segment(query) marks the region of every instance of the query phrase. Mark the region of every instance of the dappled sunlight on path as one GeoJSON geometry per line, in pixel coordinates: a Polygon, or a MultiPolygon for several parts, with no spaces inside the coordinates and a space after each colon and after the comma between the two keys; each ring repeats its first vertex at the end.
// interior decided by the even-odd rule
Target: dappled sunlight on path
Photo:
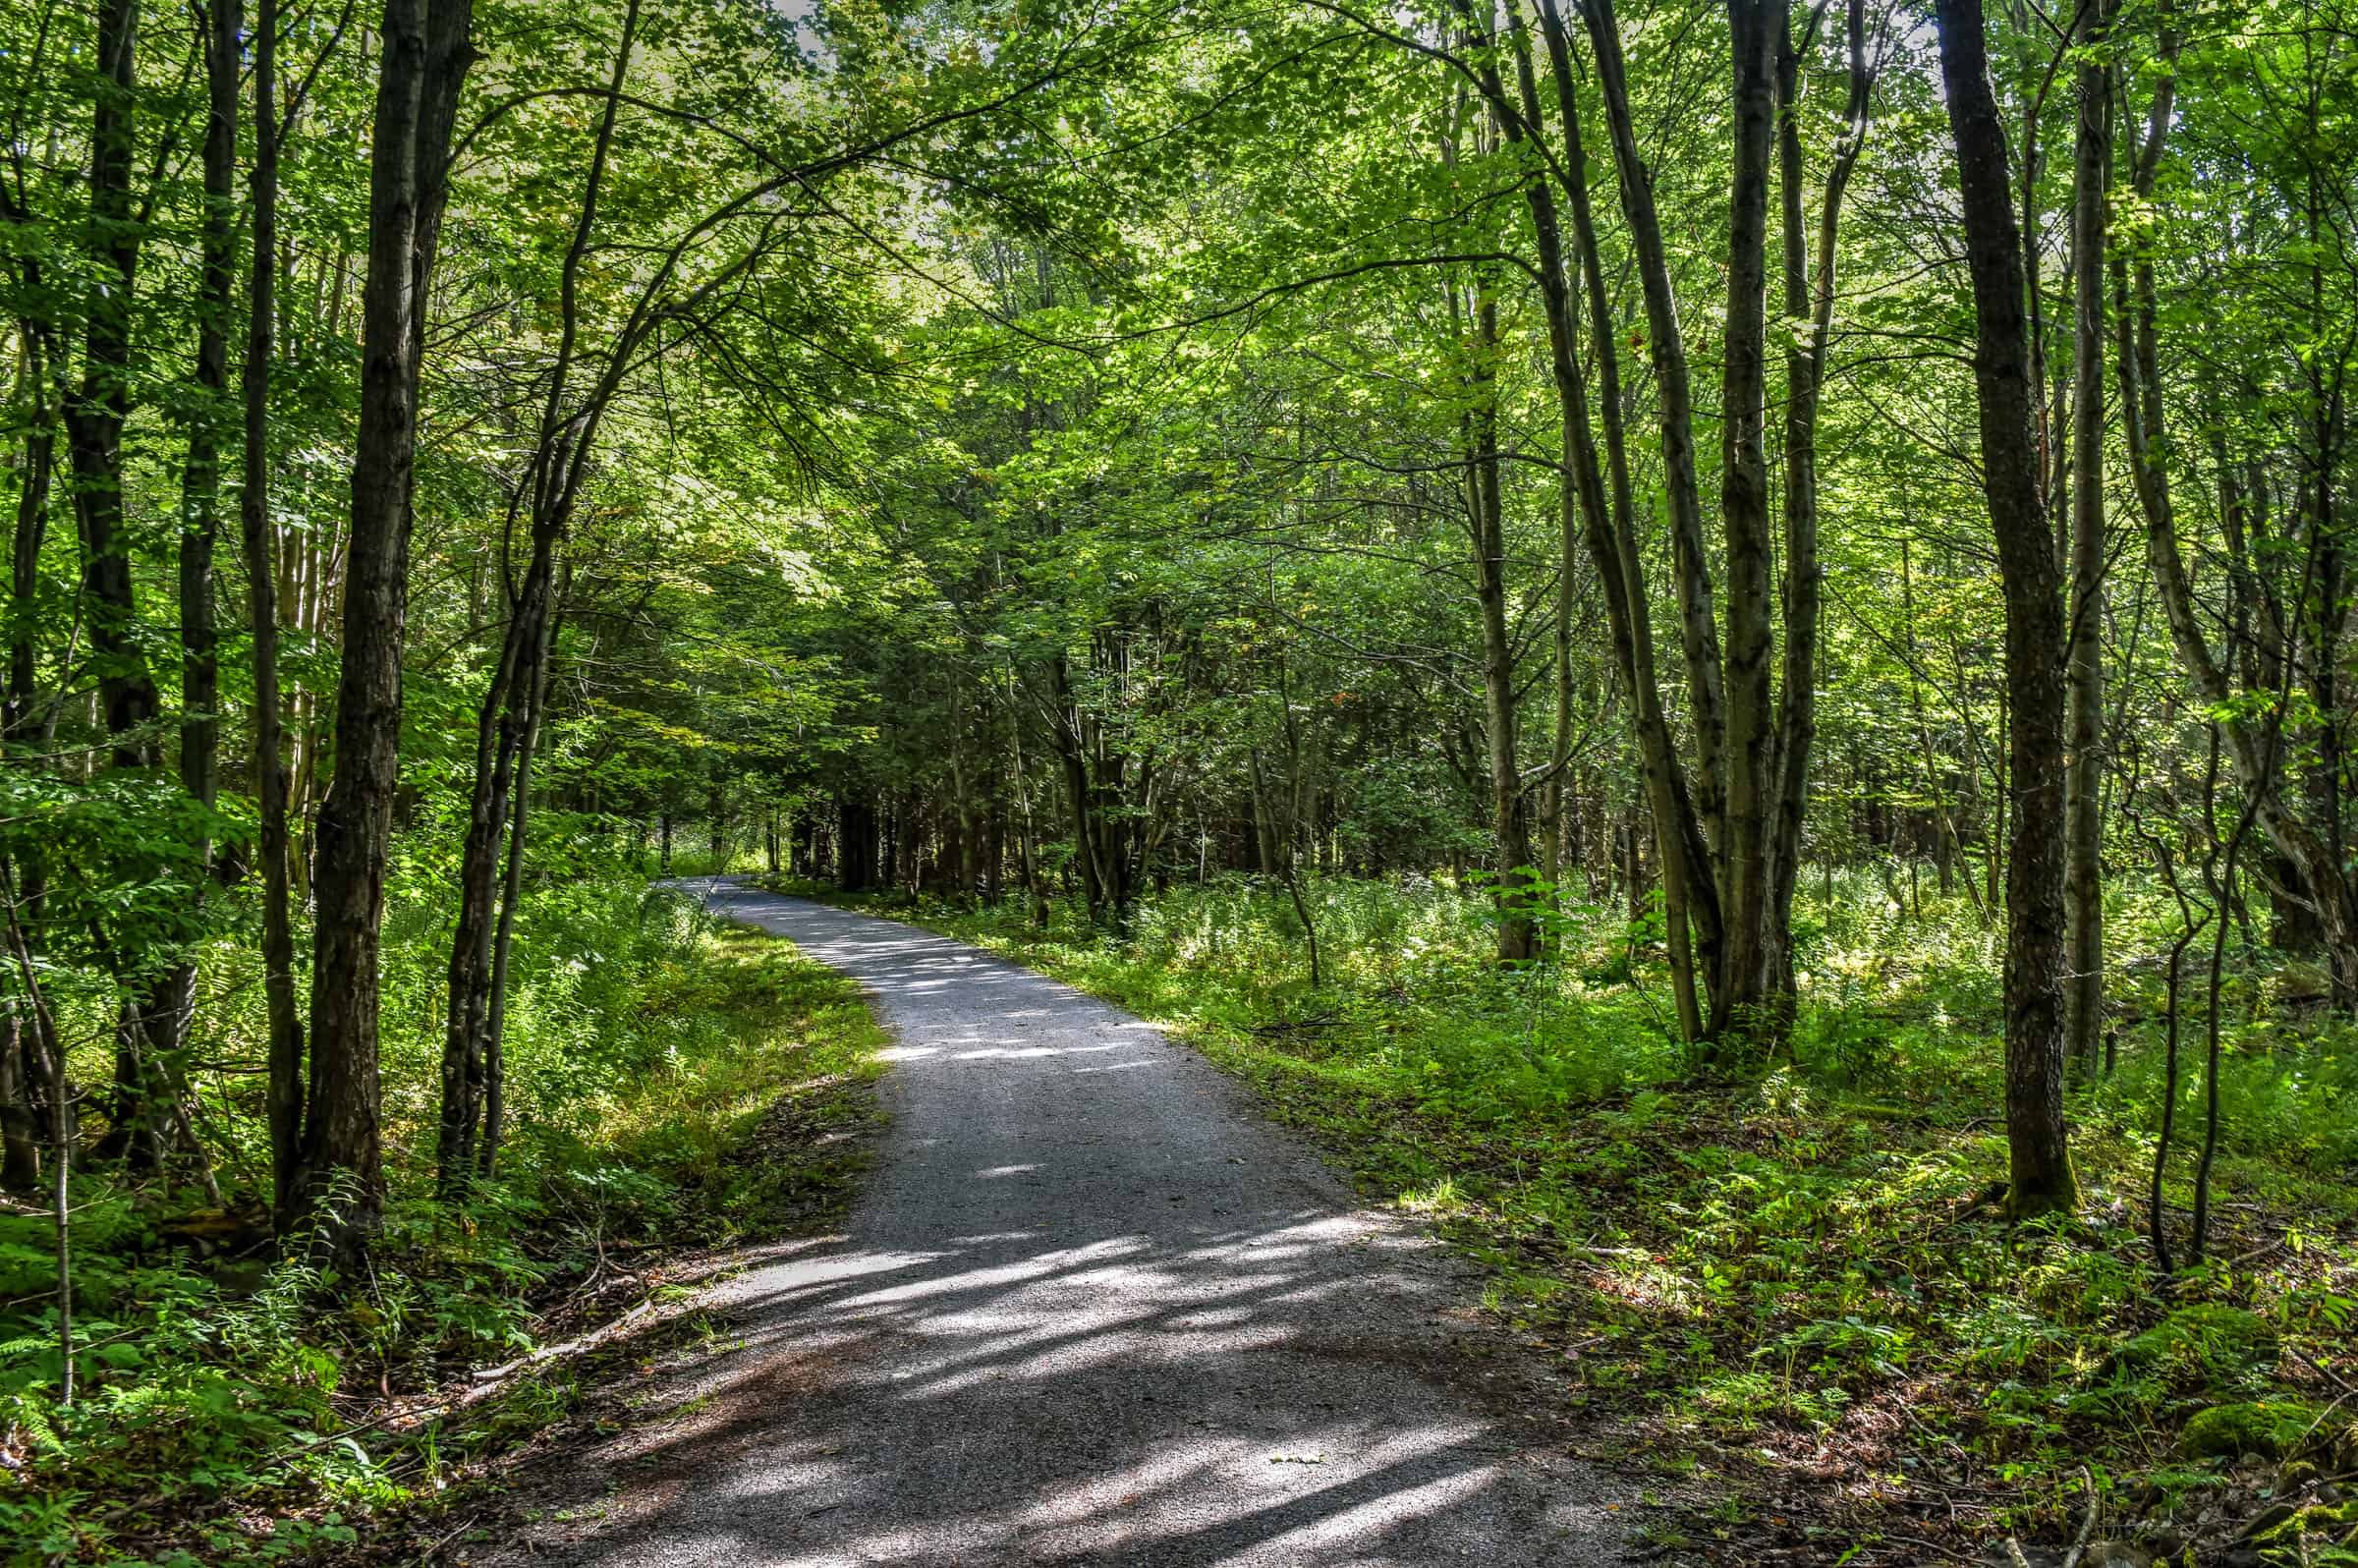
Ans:
{"type": "Polygon", "coordinates": [[[723,883],[709,889],[715,907],[784,935],[870,986],[899,1041],[883,1092],[893,1120],[846,1236],[782,1249],[722,1290],[721,1305],[743,1336],[675,1405],[677,1416],[618,1438],[575,1511],[594,1518],[533,1542],[582,1564],[1139,1563],[1572,1563],[1618,1561],[1627,1495],[1619,1483],[1544,1451],[1534,1425],[1497,1414],[1486,1392],[1524,1375],[1467,1352],[1493,1343],[1464,1318],[1465,1275],[1408,1226],[1362,1211],[1308,1150],[1256,1116],[1235,1086],[1149,1026],[1039,976],[907,926],[723,883]]]}

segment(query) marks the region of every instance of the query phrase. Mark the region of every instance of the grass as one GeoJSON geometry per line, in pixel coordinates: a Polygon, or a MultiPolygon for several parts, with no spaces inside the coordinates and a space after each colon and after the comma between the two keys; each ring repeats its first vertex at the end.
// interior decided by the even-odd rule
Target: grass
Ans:
{"type": "MultiPolygon", "coordinates": [[[[1023,961],[1173,1029],[1325,1147],[1373,1198],[1422,1213],[1488,1269],[1490,1307],[1567,1368],[1610,1447],[1774,1503],[1748,1522],[1694,1519],[1688,1534],[1748,1543],[1781,1529],[1804,1558],[1909,1553],[1906,1539],[2013,1532],[2069,1535],[2089,1484],[2125,1509],[2132,1477],[2184,1474],[2173,1454],[2187,1420],[2213,1403],[2276,1395],[2326,1403],[2358,1374],[2358,1200],[2346,1178],[2358,1140],[2350,1032],[2287,1016],[2250,954],[2232,1009],[2211,1265],[2173,1281],[2157,1278],[2143,1231],[2160,1096],[2153,984],[2120,996],[2121,1065],[2071,1104],[2084,1208],[2072,1219],[2010,1228],[1975,1200],[2004,1176],[1995,936],[1962,904],[1905,909],[1864,877],[1805,911],[1804,1010],[1790,1058],[1707,1077],[1667,1034],[1668,998],[1645,930],[1600,908],[1573,910],[1546,966],[1503,974],[1488,963],[1484,904],[1441,886],[1327,881],[1314,894],[1329,983],[1310,988],[1300,930],[1283,893],[1242,884],[1179,889],[1142,906],[1125,933],[928,901],[885,908],[1023,961]],[[2264,1358],[2121,1360],[2117,1349],[2177,1311],[2202,1303],[2248,1315],[2268,1329],[2264,1358]]],[[[2190,1151],[2165,1184],[2178,1231],[2190,1194],[2190,1151]]],[[[2202,1114],[2191,1069],[2179,1114],[2183,1153],[2202,1114]]],[[[2123,908],[2113,929],[2139,941],[2138,910],[2123,908]]]]}
{"type": "MultiPolygon", "coordinates": [[[[580,1358],[556,1358],[495,1382],[486,1398],[468,1372],[585,1335],[644,1303],[670,1304],[733,1241],[821,1231],[839,1211],[864,1161],[883,1036],[855,985],[778,941],[713,923],[683,899],[613,885],[558,891],[562,909],[542,908],[511,1039],[518,1129],[503,1176],[456,1213],[428,1203],[416,1166],[397,1161],[395,1195],[368,1277],[341,1288],[299,1260],[266,1266],[194,1253],[150,1193],[90,1187],[79,1194],[82,1399],[56,1409],[54,1321],[38,1299],[0,1315],[0,1400],[16,1485],[0,1498],[0,1561],[237,1565],[303,1560],[430,1528],[493,1459],[569,1416],[586,1386],[580,1358]]],[[[431,1143],[424,1095],[389,1093],[394,1148],[431,1143]]],[[[0,1262],[32,1267],[32,1216],[0,1216],[0,1262]]],[[[630,1355],[708,1330],[691,1311],[633,1340],[630,1355]]],[[[388,1038],[388,1081],[406,1082],[405,1040],[388,1038]]]]}

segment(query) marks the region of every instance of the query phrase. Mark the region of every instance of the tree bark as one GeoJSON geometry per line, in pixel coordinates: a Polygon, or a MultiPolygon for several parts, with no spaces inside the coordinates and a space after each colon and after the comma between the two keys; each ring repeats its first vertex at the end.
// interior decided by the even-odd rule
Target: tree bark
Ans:
{"type": "Polygon", "coordinates": [[[504,1030],[516,919],[521,904],[529,824],[532,770],[545,714],[552,653],[564,597],[570,593],[572,579],[570,566],[558,601],[542,610],[538,644],[533,664],[533,686],[517,754],[514,794],[500,902],[492,944],[488,1003],[483,1049],[482,1123],[477,1150],[477,1173],[486,1179],[494,1175],[505,1130],[504,1030]]]}
{"type": "Polygon", "coordinates": [[[1075,856],[1082,873],[1084,900],[1093,924],[1102,919],[1107,899],[1106,878],[1100,861],[1088,760],[1082,732],[1084,721],[1077,697],[1071,687],[1068,657],[1060,651],[1052,662],[1051,673],[1056,708],[1053,736],[1066,782],[1075,841],[1075,856]]]}
{"type": "Polygon", "coordinates": [[[55,467],[56,409],[47,396],[53,367],[47,337],[28,324],[21,327],[22,384],[28,389],[23,459],[12,535],[10,592],[10,626],[4,708],[0,708],[0,738],[15,742],[29,735],[37,685],[38,644],[35,616],[40,585],[39,558],[46,536],[55,467]]]}
{"type": "Polygon", "coordinates": [[[279,603],[270,508],[269,390],[275,337],[279,130],[275,72],[277,0],[257,0],[253,45],[255,155],[253,173],[253,224],[248,334],[241,375],[244,406],[243,485],[240,504],[241,536],[247,563],[254,688],[254,761],[257,802],[256,848],[263,894],[262,961],[268,1035],[268,1119],[273,1172],[272,1214],[282,1230],[301,1204],[299,1171],[306,1092],[304,1026],[297,995],[290,889],[289,775],[284,761],[283,705],[279,682],[279,603]]]}
{"type": "MultiPolygon", "coordinates": [[[[46,339],[28,326],[21,330],[22,379],[30,396],[11,548],[10,630],[4,705],[0,705],[0,743],[10,747],[37,736],[33,713],[36,693],[38,645],[33,615],[39,592],[39,557],[46,532],[54,464],[56,410],[49,400],[50,358],[46,339]]],[[[0,1186],[12,1191],[30,1191],[39,1182],[46,1078],[41,1063],[37,1017],[21,1016],[12,998],[4,1036],[0,1035],[0,1186]]],[[[19,881],[28,919],[38,908],[42,891],[39,868],[27,865],[19,881]]]]}
{"type": "Polygon", "coordinates": [[[2063,1108],[2063,972],[2065,968],[2062,810],[2064,692],[2060,659],[2065,634],[2056,552],[2041,499],[2040,460],[2032,423],[2036,396],[2026,328],[2023,247],[2012,206],[2004,133],[1989,79],[1981,0],[1938,0],[1937,18],[1943,85],[1961,183],[1966,247],[1976,316],[1975,375],[1984,477],[2006,603],[2005,660],[2011,738],[2008,759],[2016,798],[2008,868],[2008,941],[2005,970],[2006,1101],[2010,1172],[2007,1210],[2015,1217],[2074,1207],[2078,1198],[2063,1108]]]}
{"type": "Polygon", "coordinates": [[[96,92],[91,142],[86,260],[95,281],[86,298],[83,377],[64,407],[76,509],[84,546],[84,589],[90,649],[98,669],[105,725],[118,766],[149,766],[156,756],[152,726],[160,701],[136,637],[136,606],[130,555],[124,538],[123,431],[131,410],[133,303],[141,237],[132,195],[139,8],[136,0],[101,0],[95,43],[100,84],[96,92]]]}
{"type": "Polygon", "coordinates": [[[1475,389],[1467,499],[1484,651],[1485,717],[1492,823],[1497,849],[1494,896],[1498,924],[1496,955],[1500,963],[1520,963],[1536,956],[1536,926],[1529,909],[1531,851],[1525,794],[1520,776],[1515,667],[1506,621],[1505,551],[1494,397],[1497,322],[1496,302],[1480,282],[1473,308],[1475,363],[1470,377],[1475,389]]]}
{"type": "Polygon", "coordinates": [[[306,1195],[316,1204],[341,1180],[352,1188],[329,1229],[340,1252],[357,1253],[379,1225],[383,1193],[378,1057],[379,931],[398,765],[419,389],[427,297],[447,190],[448,156],[460,86],[471,63],[472,0],[385,0],[372,143],[368,273],[364,287],[362,394],[354,469],[335,734],[336,772],[318,815],[313,888],[317,911],[311,1001],[311,1074],[303,1160],[306,1195]]]}
{"type": "MultiPolygon", "coordinates": [[[[1619,200],[1629,229],[1648,318],[1647,342],[1657,380],[1664,486],[1667,496],[1690,701],[1697,741],[1697,806],[1704,823],[1717,825],[1724,810],[1726,722],[1722,668],[1716,634],[1694,452],[1692,392],[1687,357],[1649,169],[1638,146],[1617,22],[1611,0],[1596,0],[1580,9],[1589,30],[1618,176],[1619,200]]],[[[1715,860],[1726,847],[1716,840],[1712,847],[1715,860]]]]}
{"type": "MultiPolygon", "coordinates": [[[[580,410],[568,409],[581,333],[580,273],[590,247],[639,23],[639,0],[631,0],[622,20],[578,212],[560,270],[559,338],[526,478],[509,502],[509,540],[520,508],[529,519],[529,559],[521,583],[500,582],[507,611],[500,654],[478,711],[476,765],[458,881],[458,913],[450,958],[437,1148],[438,1191],[445,1202],[460,1197],[470,1179],[491,1168],[495,1097],[500,1095],[497,1036],[503,1012],[504,956],[496,931],[513,930],[510,901],[494,895],[504,843],[511,866],[521,862],[525,776],[546,679],[556,551],[570,526],[579,480],[605,400],[620,377],[611,363],[580,410]]],[[[626,324],[614,357],[628,360],[631,327],[626,324]]],[[[719,817],[713,813],[717,860],[719,817]]]]}
{"type": "Polygon", "coordinates": [[[1776,134],[1777,61],[1785,6],[1766,0],[1728,0],[1733,51],[1734,140],[1722,384],[1721,506],[1726,555],[1725,812],[1719,848],[1724,868],[1720,906],[1726,923],[1712,1032],[1753,1033],[1766,1022],[1759,1015],[1769,988],[1769,823],[1774,809],[1770,530],[1766,431],[1767,254],[1769,168],[1776,134]]]}
{"type": "MultiPolygon", "coordinates": [[[[84,257],[92,282],[85,297],[82,377],[63,401],[76,516],[83,545],[83,612],[115,767],[147,768],[159,761],[156,728],[162,704],[139,638],[135,581],[125,524],[123,435],[132,408],[134,304],[143,228],[134,200],[139,7],[136,0],[102,0],[94,42],[100,84],[94,95],[84,257]]],[[[115,979],[126,990],[118,1022],[114,1080],[108,1099],[109,1129],[95,1155],[144,1166],[159,1163],[173,1144],[174,1094],[169,1056],[176,1041],[177,975],[137,966],[138,955],[127,955],[115,979]]]]}
{"type": "Polygon", "coordinates": [[[235,193],[243,14],[238,0],[208,0],[204,40],[207,115],[203,151],[202,263],[194,376],[201,399],[191,422],[183,478],[183,512],[178,566],[183,671],[180,776],[187,792],[210,806],[217,796],[219,688],[213,564],[219,526],[222,434],[229,403],[229,338],[235,308],[237,214],[235,193]]]}
{"type": "Polygon", "coordinates": [[[2105,559],[2103,455],[2105,420],[2105,385],[2107,352],[2105,310],[2110,127],[2109,63],[2104,59],[2113,0],[2096,0],[2076,76],[2077,123],[2075,140],[2072,271],[2074,313],[2070,546],[2071,561],[2066,786],[2069,964],[2066,997],[2067,1058],[2075,1077],[2093,1079],[2098,1068],[2104,995],[2103,897],[2101,856],[2102,727],[2105,700],[2101,627],[2105,559]]]}

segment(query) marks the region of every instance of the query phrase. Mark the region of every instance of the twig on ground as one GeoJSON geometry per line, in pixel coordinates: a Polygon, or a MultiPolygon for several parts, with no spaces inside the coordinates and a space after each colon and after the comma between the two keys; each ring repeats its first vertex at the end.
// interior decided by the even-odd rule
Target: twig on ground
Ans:
{"type": "Polygon", "coordinates": [[[2350,1392],[2346,1390],[2330,1402],[2308,1427],[2298,1441],[2286,1452],[2298,1453],[2304,1450],[2317,1433],[2350,1396],[2350,1392]]]}
{"type": "Polygon", "coordinates": [[[544,1347],[501,1366],[476,1371],[469,1375],[477,1385],[495,1383],[520,1371],[591,1348],[643,1317],[658,1304],[651,1296],[613,1320],[589,1333],[557,1345],[544,1347]]]}
{"type": "Polygon", "coordinates": [[[2332,1369],[2306,1351],[2295,1349],[2293,1355],[2343,1392],[2344,1396],[2358,1395],[2358,1385],[2354,1385],[2332,1369]]]}
{"type": "Polygon", "coordinates": [[[2084,1508],[2082,1520],[2073,1543],[2062,1559],[2061,1568],[2077,1568],[2085,1553],[2093,1534],[2099,1511],[2099,1498],[2097,1486],[2089,1467],[2083,1463],[2080,1468],[2084,1490],[2084,1508]]]}

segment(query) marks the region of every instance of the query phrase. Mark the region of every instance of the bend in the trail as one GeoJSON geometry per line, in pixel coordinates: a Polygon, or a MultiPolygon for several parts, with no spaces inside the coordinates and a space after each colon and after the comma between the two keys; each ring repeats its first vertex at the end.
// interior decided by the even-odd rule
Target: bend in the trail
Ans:
{"type": "Polygon", "coordinates": [[[1148,1024],[1025,969],[908,926],[721,881],[698,884],[718,910],[780,935],[867,984],[897,1039],[883,1092],[893,1120],[845,1233],[763,1263],[723,1289],[743,1341],[688,1389],[683,1418],[622,1435],[581,1478],[604,1477],[571,1523],[534,1527],[534,1554],[614,1568],[660,1565],[1600,1563],[1620,1560],[1635,1487],[1563,1455],[1544,1374],[1472,1317],[1466,1272],[1407,1222],[1365,1210],[1303,1143],[1266,1123],[1240,1089],[1148,1024]]]}

